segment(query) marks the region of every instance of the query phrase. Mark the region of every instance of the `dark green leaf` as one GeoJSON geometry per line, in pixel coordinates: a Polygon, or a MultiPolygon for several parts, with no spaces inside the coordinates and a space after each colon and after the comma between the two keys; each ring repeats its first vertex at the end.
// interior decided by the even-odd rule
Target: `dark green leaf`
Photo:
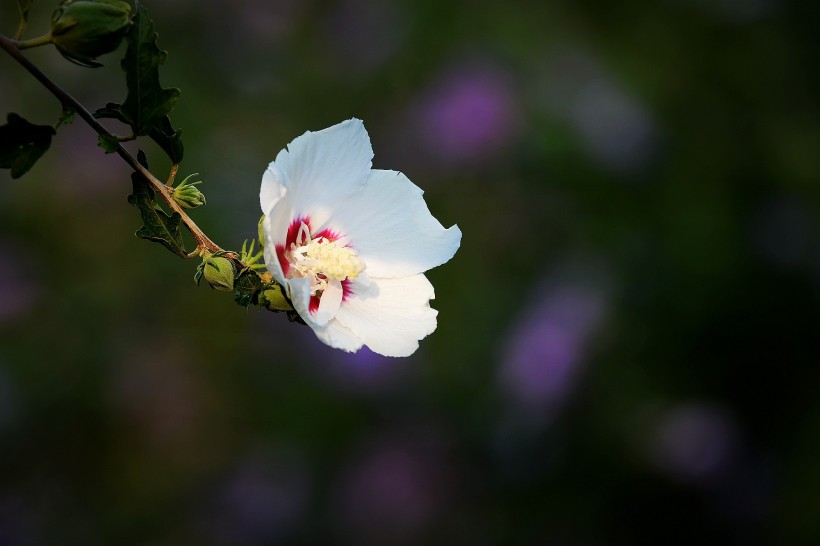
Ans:
{"type": "Polygon", "coordinates": [[[98,140],[98,145],[108,154],[116,152],[119,142],[116,138],[111,135],[99,135],[98,140]]]}
{"type": "Polygon", "coordinates": [[[182,129],[174,131],[169,116],[164,116],[160,121],[155,128],[150,131],[148,136],[153,139],[168,156],[174,164],[179,164],[183,159],[184,149],[181,137],[182,129]]]}
{"type": "Polygon", "coordinates": [[[258,296],[264,286],[258,274],[249,269],[243,269],[236,278],[234,284],[234,296],[236,303],[246,308],[252,304],[256,304],[258,300],[258,296]]]}
{"type": "Polygon", "coordinates": [[[175,212],[170,216],[157,206],[153,190],[143,176],[138,173],[132,173],[133,194],[128,197],[128,202],[139,208],[144,225],[136,231],[136,236],[153,241],[158,242],[177,255],[183,257],[187,256],[182,238],[180,226],[181,222],[181,216],[175,212]]]}
{"type": "Polygon", "coordinates": [[[122,108],[127,117],[132,120],[135,134],[145,135],[159,124],[163,118],[173,109],[180,94],[179,89],[174,88],[164,89],[160,86],[158,69],[168,54],[164,51],[160,50],[156,42],[157,34],[146,9],[137,1],[131,27],[126,37],[128,48],[122,66],[126,73],[128,94],[122,108]]]}
{"type": "Polygon", "coordinates": [[[19,178],[29,170],[50,146],[52,137],[56,132],[53,127],[46,125],[34,125],[15,113],[9,113],[7,117],[7,124],[0,127],[0,168],[10,169],[12,178],[19,178]]]}
{"type": "Polygon", "coordinates": [[[175,88],[162,88],[159,79],[159,67],[166,59],[166,52],[159,49],[156,41],[157,37],[153,24],[146,10],[140,3],[136,2],[132,24],[126,36],[128,47],[121,65],[126,74],[127,96],[123,104],[109,103],[95,112],[95,117],[116,119],[131,126],[134,135],[151,137],[166,153],[175,165],[181,161],[183,154],[181,131],[174,130],[168,115],[175,105],[181,92],[175,88]]]}

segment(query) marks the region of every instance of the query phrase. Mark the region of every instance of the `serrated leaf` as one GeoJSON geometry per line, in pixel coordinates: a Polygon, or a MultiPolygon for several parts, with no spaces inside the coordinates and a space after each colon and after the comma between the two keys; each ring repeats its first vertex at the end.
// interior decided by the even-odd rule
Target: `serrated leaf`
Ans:
{"type": "Polygon", "coordinates": [[[135,236],[160,243],[172,252],[182,257],[187,257],[181,233],[181,216],[175,212],[170,216],[156,204],[154,191],[142,175],[138,173],[132,173],[133,193],[128,196],[128,202],[140,209],[143,225],[136,231],[135,236]]]}
{"type": "Polygon", "coordinates": [[[134,136],[148,136],[156,142],[176,165],[181,161],[184,152],[181,137],[181,131],[174,130],[168,115],[174,107],[180,95],[179,88],[162,88],[159,79],[159,67],[165,60],[167,53],[157,46],[157,34],[147,11],[139,2],[135,2],[135,8],[131,26],[126,36],[127,50],[121,65],[126,74],[127,96],[123,104],[109,103],[95,112],[95,117],[116,119],[131,126],[134,136]]]}
{"type": "Polygon", "coordinates": [[[164,116],[156,126],[156,127],[149,132],[148,136],[157,143],[160,147],[168,156],[174,164],[179,164],[182,160],[184,153],[184,147],[181,137],[182,131],[173,129],[169,116],[164,116]]]}
{"type": "Polygon", "coordinates": [[[179,88],[164,89],[160,86],[158,69],[168,54],[157,46],[157,34],[146,9],[137,0],[131,28],[126,36],[128,47],[122,66],[126,73],[128,94],[122,106],[123,111],[132,122],[136,134],[145,135],[159,124],[163,118],[173,109],[180,94],[179,88]]]}
{"type": "Polygon", "coordinates": [[[239,273],[234,282],[234,298],[236,303],[247,308],[252,304],[256,304],[258,300],[258,296],[264,286],[260,277],[254,272],[249,269],[245,269],[239,273]]]}
{"type": "Polygon", "coordinates": [[[56,132],[53,127],[46,125],[34,125],[15,113],[8,113],[7,118],[7,124],[0,127],[0,168],[10,169],[12,178],[18,178],[25,174],[50,147],[52,137],[56,132]]]}

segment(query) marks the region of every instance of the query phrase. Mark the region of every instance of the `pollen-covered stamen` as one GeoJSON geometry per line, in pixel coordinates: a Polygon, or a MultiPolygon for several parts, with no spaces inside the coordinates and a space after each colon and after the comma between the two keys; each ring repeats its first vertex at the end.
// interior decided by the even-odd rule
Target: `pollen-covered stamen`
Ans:
{"type": "Polygon", "coordinates": [[[311,238],[310,229],[306,223],[302,222],[296,237],[296,242],[291,244],[288,253],[290,268],[289,276],[301,276],[309,279],[311,284],[311,295],[320,295],[326,288],[329,281],[343,281],[347,279],[354,279],[365,270],[365,263],[356,256],[355,251],[323,236],[311,238]]]}

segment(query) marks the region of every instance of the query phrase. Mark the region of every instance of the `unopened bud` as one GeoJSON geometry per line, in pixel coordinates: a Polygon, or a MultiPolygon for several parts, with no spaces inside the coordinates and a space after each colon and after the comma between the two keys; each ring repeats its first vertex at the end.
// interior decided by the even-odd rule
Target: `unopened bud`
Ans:
{"type": "Polygon", "coordinates": [[[63,56],[80,65],[91,67],[102,66],[95,60],[98,56],[116,50],[125,35],[130,24],[131,6],[126,2],[119,0],[63,0],[52,15],[51,40],[63,56]]]}
{"type": "Polygon", "coordinates": [[[262,215],[258,223],[258,240],[260,244],[260,248],[265,246],[265,236],[264,225],[265,217],[266,216],[262,215]]]}
{"type": "Polygon", "coordinates": [[[234,287],[234,281],[235,271],[233,263],[229,259],[222,257],[212,257],[214,256],[205,259],[203,266],[203,274],[205,279],[213,289],[218,290],[231,291],[234,287]]]}
{"type": "Polygon", "coordinates": [[[190,183],[187,181],[192,177],[197,175],[195,173],[185,178],[181,184],[175,188],[171,188],[171,194],[175,201],[184,208],[188,209],[192,209],[206,204],[206,200],[204,195],[196,186],[203,182],[197,181],[190,183]]]}

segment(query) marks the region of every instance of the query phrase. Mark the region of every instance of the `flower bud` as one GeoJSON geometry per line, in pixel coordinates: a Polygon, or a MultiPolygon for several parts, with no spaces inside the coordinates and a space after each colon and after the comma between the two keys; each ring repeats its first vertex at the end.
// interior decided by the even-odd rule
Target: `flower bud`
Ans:
{"type": "Polygon", "coordinates": [[[122,0],[63,0],[52,15],[51,40],[63,56],[80,65],[91,67],[102,66],[95,60],[98,56],[116,50],[127,31],[130,21],[131,6],[122,0]]]}
{"type": "Polygon", "coordinates": [[[209,284],[213,289],[229,291],[233,290],[235,271],[233,263],[228,258],[211,256],[205,260],[203,270],[204,277],[209,284]]]}
{"type": "Polygon", "coordinates": [[[189,179],[197,174],[193,174],[185,178],[180,185],[175,188],[171,188],[171,194],[175,201],[184,208],[188,209],[192,209],[206,204],[206,200],[204,195],[196,186],[202,182],[199,181],[188,183],[189,179]]]}
{"type": "Polygon", "coordinates": [[[258,240],[260,244],[260,247],[264,247],[265,243],[265,239],[264,222],[266,216],[262,215],[258,223],[258,240]]]}
{"type": "Polygon", "coordinates": [[[264,307],[272,311],[292,311],[293,307],[292,306],[285,296],[282,286],[276,283],[272,283],[268,286],[259,294],[259,305],[264,307]]]}

